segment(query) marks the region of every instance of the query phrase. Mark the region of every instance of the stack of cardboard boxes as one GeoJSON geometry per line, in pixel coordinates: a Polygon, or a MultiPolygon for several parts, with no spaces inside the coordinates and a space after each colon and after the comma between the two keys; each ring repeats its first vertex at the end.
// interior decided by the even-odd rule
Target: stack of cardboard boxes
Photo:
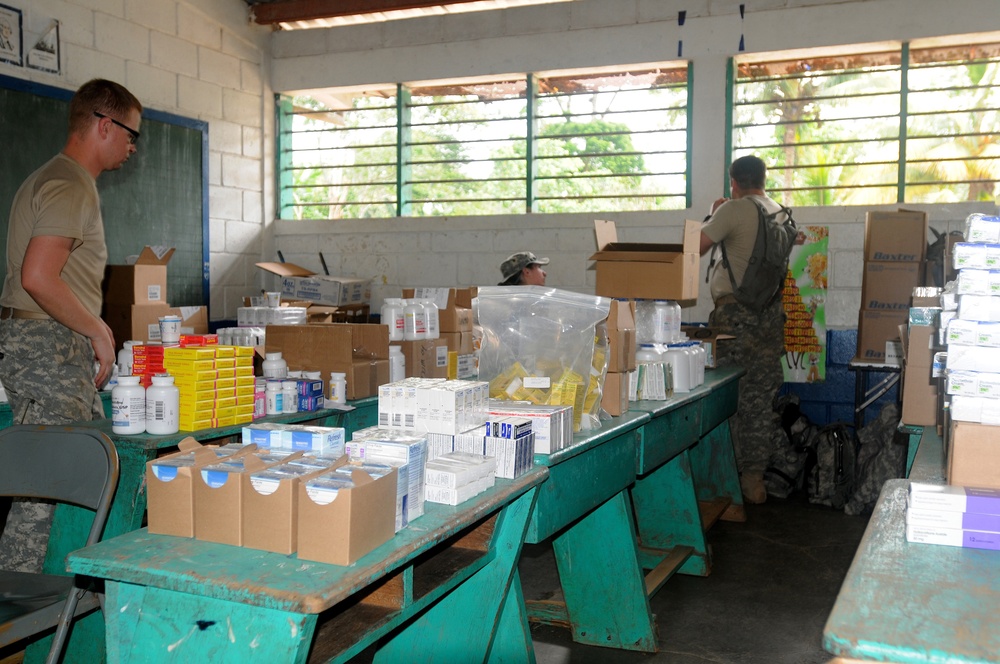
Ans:
{"type": "Polygon", "coordinates": [[[861,310],[859,314],[857,359],[863,362],[893,364],[900,364],[902,356],[902,350],[899,340],[899,325],[907,325],[912,293],[915,287],[922,285],[927,236],[927,215],[923,212],[901,210],[894,212],[873,211],[868,213],[866,220],[864,267],[861,310]]]}
{"type": "Polygon", "coordinates": [[[472,300],[477,296],[477,288],[407,288],[402,290],[402,298],[432,299],[438,308],[440,336],[436,339],[392,342],[401,347],[406,362],[406,376],[429,378],[468,378],[475,375],[475,358],[474,354],[472,300]]]}
{"type": "Polygon", "coordinates": [[[133,265],[108,265],[105,274],[102,317],[111,329],[119,349],[127,339],[148,342],[160,340],[159,318],[168,315],[179,315],[182,321],[181,332],[185,334],[208,334],[207,312],[205,306],[170,307],[167,298],[167,265],[174,252],[174,248],[154,247],[145,246],[133,265]]]}
{"type": "Polygon", "coordinates": [[[636,370],[636,346],[635,301],[623,300],[612,300],[607,323],[607,330],[609,341],[608,366],[602,394],[602,408],[611,416],[619,416],[629,409],[629,372],[636,370]]]}

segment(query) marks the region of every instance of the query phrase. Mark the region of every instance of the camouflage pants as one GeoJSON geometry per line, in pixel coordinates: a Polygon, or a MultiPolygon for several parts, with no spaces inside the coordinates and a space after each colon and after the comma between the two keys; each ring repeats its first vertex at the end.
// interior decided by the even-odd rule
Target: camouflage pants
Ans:
{"type": "MultiPolygon", "coordinates": [[[[0,378],[11,406],[14,424],[45,424],[58,425],[103,418],[103,410],[99,394],[94,385],[94,351],[88,339],[53,321],[9,319],[0,321],[0,378]]],[[[14,501],[0,541],[0,568],[17,571],[36,572],[41,570],[46,551],[53,510],[52,504],[34,501],[14,501]]]]}
{"type": "Polygon", "coordinates": [[[716,357],[717,367],[739,366],[747,370],[740,382],[738,412],[729,420],[739,469],[742,472],[763,472],[773,451],[783,443],[784,434],[780,427],[780,419],[773,409],[772,403],[783,382],[781,362],[783,351],[784,315],[780,301],[759,314],[733,301],[717,305],[710,315],[710,325],[719,332],[734,335],[735,339],[721,342],[717,346],[716,357]]]}

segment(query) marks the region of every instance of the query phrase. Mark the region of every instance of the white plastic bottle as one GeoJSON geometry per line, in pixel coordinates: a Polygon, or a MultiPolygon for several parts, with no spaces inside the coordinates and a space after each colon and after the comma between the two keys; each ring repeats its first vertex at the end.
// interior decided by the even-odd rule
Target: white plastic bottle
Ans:
{"type": "Polygon", "coordinates": [[[389,341],[400,341],[404,339],[404,308],[403,301],[398,298],[386,298],[381,309],[381,322],[389,327],[389,341]]]}
{"type": "Polygon", "coordinates": [[[133,346],[142,343],[141,341],[129,340],[123,342],[123,347],[118,353],[117,359],[118,367],[118,373],[120,377],[132,374],[133,360],[133,346]]]}
{"type": "Polygon", "coordinates": [[[656,300],[654,304],[652,322],[652,335],[654,343],[663,344],[669,343],[674,340],[672,336],[672,323],[673,311],[666,300],[656,300]]]}
{"type": "Polygon", "coordinates": [[[705,373],[707,358],[707,351],[704,346],[700,341],[691,341],[691,347],[695,352],[694,356],[695,360],[693,387],[697,387],[703,384],[705,379],[705,373]]]}
{"type": "Polygon", "coordinates": [[[265,359],[262,365],[263,377],[267,379],[282,379],[286,378],[288,374],[287,363],[283,358],[281,352],[269,352],[265,354],[265,359]]]}
{"type": "Polygon", "coordinates": [[[341,404],[346,404],[346,373],[332,372],[330,380],[330,389],[329,398],[331,402],[341,404]]]}
{"type": "Polygon", "coordinates": [[[690,392],[692,388],[691,379],[691,359],[685,348],[684,344],[678,343],[668,345],[666,357],[667,362],[671,365],[674,383],[673,386],[674,392],[681,393],[690,392]]]}
{"type": "Polygon", "coordinates": [[[113,388],[111,397],[112,413],[112,431],[117,434],[129,435],[143,433],[146,429],[145,417],[146,415],[145,390],[140,384],[140,377],[132,375],[121,375],[117,385],[113,388]]]}
{"type": "Polygon", "coordinates": [[[274,379],[267,381],[265,389],[266,391],[266,411],[267,415],[275,415],[283,413],[283,400],[282,381],[274,379]]]}
{"type": "Polygon", "coordinates": [[[681,331],[682,321],[682,310],[680,304],[675,301],[670,301],[669,304],[673,312],[672,321],[672,340],[678,340],[683,338],[681,331]]]}
{"type": "Polygon", "coordinates": [[[406,372],[405,367],[405,357],[400,347],[390,345],[389,350],[390,378],[390,382],[397,382],[403,380],[406,372]]]}
{"type": "Polygon", "coordinates": [[[294,380],[286,380],[281,382],[282,400],[282,413],[294,413],[298,412],[298,403],[297,382],[294,380]]]}
{"type": "Polygon", "coordinates": [[[425,311],[422,304],[416,299],[408,299],[404,308],[404,340],[421,340],[426,339],[426,318],[425,311]]]}
{"type": "Polygon", "coordinates": [[[253,419],[255,420],[265,416],[267,413],[267,396],[266,387],[267,381],[262,378],[255,378],[254,404],[253,419]]]}
{"type": "Polygon", "coordinates": [[[425,298],[420,300],[425,312],[426,339],[438,339],[440,336],[440,330],[439,311],[437,306],[433,300],[425,298]]]}
{"type": "Polygon", "coordinates": [[[148,434],[163,435],[175,433],[179,430],[179,390],[174,384],[174,377],[167,374],[157,374],[152,377],[152,383],[145,391],[146,408],[145,429],[148,434]]]}

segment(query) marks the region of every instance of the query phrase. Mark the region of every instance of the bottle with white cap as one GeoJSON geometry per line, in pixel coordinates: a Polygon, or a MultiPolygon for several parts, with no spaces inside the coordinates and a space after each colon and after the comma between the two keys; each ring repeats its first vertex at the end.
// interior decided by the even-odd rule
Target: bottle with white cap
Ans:
{"type": "Polygon", "coordinates": [[[152,383],[145,391],[146,409],[145,428],[147,433],[161,435],[176,433],[179,429],[179,389],[174,383],[174,377],[168,374],[157,374],[152,377],[152,383]]]}
{"type": "Polygon", "coordinates": [[[422,304],[418,299],[408,299],[404,308],[404,340],[408,340],[413,341],[426,339],[426,313],[422,304]]]}
{"type": "Polygon", "coordinates": [[[404,305],[403,300],[396,298],[386,298],[381,309],[381,323],[388,326],[390,341],[400,341],[404,339],[404,305]]]}

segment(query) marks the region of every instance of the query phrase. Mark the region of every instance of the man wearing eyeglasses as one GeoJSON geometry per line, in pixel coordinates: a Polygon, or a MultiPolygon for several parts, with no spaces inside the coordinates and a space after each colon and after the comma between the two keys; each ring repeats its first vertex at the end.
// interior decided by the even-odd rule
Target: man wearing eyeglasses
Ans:
{"type": "MultiPolygon", "coordinates": [[[[136,151],[142,106],[135,96],[118,83],[97,78],[82,85],[69,104],[68,138],[62,151],[29,176],[17,190],[10,212],[6,252],[6,275],[0,295],[0,378],[12,408],[14,424],[65,424],[104,417],[98,390],[107,381],[116,358],[113,333],[100,317],[103,277],[108,256],[96,179],[103,172],[121,168],[136,151]]],[[[12,507],[0,546],[0,567],[12,570],[40,571],[48,535],[52,506],[18,501],[12,507]]]]}

